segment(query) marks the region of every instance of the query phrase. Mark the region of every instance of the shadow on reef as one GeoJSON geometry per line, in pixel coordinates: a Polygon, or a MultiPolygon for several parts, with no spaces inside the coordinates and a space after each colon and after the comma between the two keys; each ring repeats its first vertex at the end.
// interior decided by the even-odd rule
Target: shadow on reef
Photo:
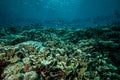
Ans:
{"type": "Polygon", "coordinates": [[[35,25],[24,27],[11,26],[7,27],[0,27],[0,75],[1,75],[0,79],[3,80],[12,80],[10,79],[19,80],[120,80],[120,24],[107,24],[107,25],[92,27],[86,29],[66,28],[59,29],[53,28],[46,28],[42,27],[39,25],[35,25]]]}
{"type": "MultiPolygon", "coordinates": [[[[4,60],[0,60],[0,75],[1,75],[4,70],[4,66],[5,68],[9,63],[4,60]]],[[[0,76],[0,80],[2,79],[1,76],[0,76]]]]}

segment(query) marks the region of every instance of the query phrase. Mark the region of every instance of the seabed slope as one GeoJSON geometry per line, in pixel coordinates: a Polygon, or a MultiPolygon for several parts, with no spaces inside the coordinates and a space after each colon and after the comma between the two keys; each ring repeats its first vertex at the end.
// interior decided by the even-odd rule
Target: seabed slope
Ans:
{"type": "Polygon", "coordinates": [[[110,25],[106,25],[93,28],[84,29],[66,28],[59,29],[51,28],[46,28],[37,26],[33,28],[23,27],[25,28],[13,26],[7,27],[1,27],[0,32],[0,80],[120,80],[120,25],[118,24],[112,24],[110,25]]]}

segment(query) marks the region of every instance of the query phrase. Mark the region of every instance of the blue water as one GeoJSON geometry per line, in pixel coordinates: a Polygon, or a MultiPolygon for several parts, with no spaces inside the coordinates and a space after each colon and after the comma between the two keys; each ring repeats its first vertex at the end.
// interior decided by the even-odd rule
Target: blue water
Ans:
{"type": "Polygon", "coordinates": [[[117,21],[120,21],[120,17],[116,17],[116,13],[120,15],[120,0],[0,0],[0,25],[6,25],[10,24],[23,25],[35,24],[37,23],[46,26],[52,26],[59,27],[70,26],[81,27],[97,25],[105,24],[117,21]]]}

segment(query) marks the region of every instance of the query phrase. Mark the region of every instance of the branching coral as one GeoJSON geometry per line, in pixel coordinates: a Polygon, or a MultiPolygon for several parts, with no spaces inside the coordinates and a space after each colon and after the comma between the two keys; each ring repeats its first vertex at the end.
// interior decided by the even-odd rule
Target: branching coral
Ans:
{"type": "MultiPolygon", "coordinates": [[[[120,78],[119,71],[119,67],[116,67],[110,59],[112,54],[110,53],[115,53],[115,52],[119,54],[119,46],[120,46],[117,41],[119,41],[116,37],[112,37],[112,39],[108,40],[104,40],[102,36],[110,35],[114,35],[109,32],[114,28],[107,28],[105,27],[99,30],[93,28],[93,29],[84,30],[68,29],[56,29],[52,28],[48,29],[34,29],[28,30],[16,35],[16,34],[11,33],[14,35],[6,36],[2,36],[5,38],[0,40],[1,41],[0,46],[0,70],[1,80],[38,80],[89,80],[108,80],[112,79],[115,80],[119,80],[120,78]],[[98,34],[93,34],[96,30],[98,34]],[[91,33],[88,36],[87,33],[91,33]],[[12,38],[9,37],[12,36],[12,38]],[[17,36],[17,38],[14,37],[17,36]],[[7,39],[10,38],[10,40],[7,39]],[[65,34],[60,34],[63,33],[65,34]]],[[[114,33],[118,36],[119,32],[118,31],[114,33]]],[[[115,28],[113,32],[116,31],[116,29],[115,28]]],[[[113,57],[116,59],[115,55],[113,57]]],[[[119,61],[118,57],[117,60],[119,61]]]]}

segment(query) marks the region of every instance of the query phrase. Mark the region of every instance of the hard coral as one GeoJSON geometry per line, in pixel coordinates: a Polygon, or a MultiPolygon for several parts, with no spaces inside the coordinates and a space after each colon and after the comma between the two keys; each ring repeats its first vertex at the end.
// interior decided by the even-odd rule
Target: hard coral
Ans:
{"type": "Polygon", "coordinates": [[[109,79],[118,80],[120,79],[119,71],[119,67],[116,67],[111,59],[115,59],[117,65],[119,65],[119,59],[118,57],[120,44],[119,46],[119,39],[116,37],[119,37],[119,30],[118,30],[104,26],[103,28],[93,28],[85,30],[67,29],[63,29],[59,30],[55,29],[43,29],[45,28],[39,29],[34,29],[28,30],[16,35],[12,33],[12,35],[2,36],[0,40],[1,41],[0,46],[0,64],[1,76],[1,80],[29,80],[34,80],[38,79],[43,80],[111,80],[109,79]],[[15,39],[15,35],[19,36],[15,39]],[[113,37],[114,33],[117,36],[113,37]],[[9,44],[8,43],[14,43],[12,44],[7,45],[9,44]],[[22,37],[18,38],[20,35],[22,37]],[[23,39],[26,38],[26,40],[23,39]]]}

